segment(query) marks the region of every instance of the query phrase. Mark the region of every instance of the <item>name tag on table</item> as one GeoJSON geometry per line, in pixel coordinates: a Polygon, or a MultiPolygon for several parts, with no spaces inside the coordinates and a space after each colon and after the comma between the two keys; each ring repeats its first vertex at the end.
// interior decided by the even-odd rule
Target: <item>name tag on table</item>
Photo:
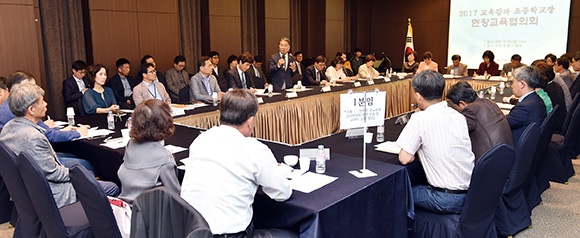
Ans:
{"type": "Polygon", "coordinates": [[[360,87],[361,85],[361,83],[359,82],[354,82],[354,87],[360,87]]]}
{"type": "Polygon", "coordinates": [[[374,81],[373,80],[369,80],[368,82],[367,80],[368,85],[374,85],[374,81]]]}
{"type": "MultiPolygon", "coordinates": [[[[305,149],[299,149],[299,158],[310,158],[311,160],[315,160],[316,154],[318,150],[317,148],[307,148],[305,149]]],[[[324,148],[325,155],[327,160],[330,160],[330,148],[324,148]]]]}
{"type": "Polygon", "coordinates": [[[287,92],[286,95],[287,98],[294,98],[298,97],[297,93],[295,92],[287,92]]]}
{"type": "Polygon", "coordinates": [[[329,86],[326,86],[322,87],[321,91],[324,92],[330,92],[331,91],[331,87],[329,86]]]}
{"type": "Polygon", "coordinates": [[[259,104],[265,103],[264,102],[262,97],[258,97],[257,100],[259,104]]]}
{"type": "Polygon", "coordinates": [[[384,80],[384,82],[390,82],[391,81],[390,78],[386,77],[384,80]]]}

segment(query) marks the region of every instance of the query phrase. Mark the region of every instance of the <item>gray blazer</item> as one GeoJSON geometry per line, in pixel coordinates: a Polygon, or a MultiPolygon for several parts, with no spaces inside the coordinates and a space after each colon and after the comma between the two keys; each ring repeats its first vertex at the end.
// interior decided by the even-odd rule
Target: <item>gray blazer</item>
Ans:
{"type": "MultiPolygon", "coordinates": [[[[190,94],[191,100],[195,100],[208,102],[212,102],[212,97],[211,93],[207,91],[205,81],[203,80],[203,76],[201,72],[199,72],[190,78],[190,94]]],[[[210,85],[212,92],[221,92],[215,76],[210,75],[210,85]]]]}
{"type": "Polygon", "coordinates": [[[174,67],[173,67],[167,71],[166,72],[165,77],[167,82],[168,88],[167,88],[170,95],[172,101],[176,102],[180,102],[179,97],[179,91],[183,88],[189,86],[189,79],[188,73],[186,70],[182,70],[182,72],[180,75],[174,67]]]}
{"type": "Polygon", "coordinates": [[[25,118],[21,117],[16,117],[7,123],[0,134],[0,141],[4,142],[7,147],[17,155],[24,151],[30,155],[36,162],[44,174],[48,182],[53,194],[56,203],[59,208],[72,203],[76,202],[76,193],[70,181],[68,168],[64,167],[58,160],[56,154],[48,140],[44,134],[44,129],[25,118]]]}
{"type": "Polygon", "coordinates": [[[120,167],[118,171],[118,176],[122,184],[122,189],[119,197],[129,203],[133,202],[135,198],[145,191],[163,185],[173,192],[180,193],[180,186],[177,177],[177,170],[175,161],[173,156],[159,141],[152,141],[140,143],[133,139],[131,139],[125,149],[124,162],[120,167]]]}

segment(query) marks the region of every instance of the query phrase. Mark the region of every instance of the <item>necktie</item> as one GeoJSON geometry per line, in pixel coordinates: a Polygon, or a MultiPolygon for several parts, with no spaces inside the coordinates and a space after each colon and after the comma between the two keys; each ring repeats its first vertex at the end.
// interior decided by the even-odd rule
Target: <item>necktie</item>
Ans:
{"type": "Polygon", "coordinates": [[[284,65],[284,69],[287,69],[287,63],[286,56],[284,53],[282,56],[282,60],[283,58],[285,62],[284,65]]]}
{"type": "Polygon", "coordinates": [[[257,68],[254,67],[255,74],[257,78],[261,78],[260,75],[260,74],[257,68]]]}
{"type": "Polygon", "coordinates": [[[241,76],[242,86],[243,88],[247,88],[246,80],[245,75],[244,73],[241,74],[242,78],[241,76]]]}
{"type": "Polygon", "coordinates": [[[317,71],[316,74],[316,81],[320,81],[320,71],[317,71]]]}

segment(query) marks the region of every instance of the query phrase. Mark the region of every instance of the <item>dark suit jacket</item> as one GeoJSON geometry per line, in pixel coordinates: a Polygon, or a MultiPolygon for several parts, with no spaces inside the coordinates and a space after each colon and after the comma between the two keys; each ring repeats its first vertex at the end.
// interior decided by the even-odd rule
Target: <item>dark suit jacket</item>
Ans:
{"type": "MultiPolygon", "coordinates": [[[[228,71],[225,75],[226,81],[227,81],[228,89],[231,88],[243,88],[243,86],[237,67],[228,71]]],[[[249,69],[245,72],[244,73],[246,81],[246,89],[253,88],[255,88],[252,78],[248,71],[251,69],[249,69]]]]}
{"type": "Polygon", "coordinates": [[[326,76],[324,71],[320,71],[320,81],[316,81],[316,70],[314,67],[314,65],[309,65],[305,70],[303,74],[302,80],[302,84],[306,86],[313,85],[318,86],[322,80],[327,80],[326,76]]]}
{"type": "MultiPolygon", "coordinates": [[[[83,94],[79,89],[77,84],[72,75],[63,81],[62,93],[65,103],[66,107],[73,107],[74,109],[75,115],[80,116],[85,115],[85,114],[82,102],[83,94]]],[[[85,88],[88,88],[88,83],[86,78],[83,78],[85,88]]]]}
{"type": "Polygon", "coordinates": [[[536,93],[537,92],[533,92],[523,99],[524,100],[515,105],[511,110],[507,117],[508,122],[512,131],[513,144],[516,145],[519,140],[521,135],[528,125],[534,122],[541,124],[546,116],[546,109],[545,105],[543,101],[536,93]]]}
{"type": "Polygon", "coordinates": [[[511,130],[506,118],[496,103],[484,98],[479,98],[467,106],[461,112],[466,118],[473,151],[475,156],[475,161],[476,161],[491,148],[500,143],[505,143],[513,146],[511,130]]]}
{"type": "Polygon", "coordinates": [[[265,83],[267,83],[268,82],[266,76],[263,71],[261,67],[256,68],[253,64],[248,70],[249,73],[252,79],[253,83],[256,88],[264,88],[265,83]],[[259,76],[258,78],[255,72],[255,69],[257,69],[259,74],[259,76]]]}
{"type": "Polygon", "coordinates": [[[558,114],[553,116],[556,116],[556,128],[553,133],[560,133],[566,117],[567,115],[567,111],[564,93],[562,87],[557,83],[551,81],[544,87],[544,91],[548,94],[553,106],[559,105],[558,114]]]}
{"type": "Polygon", "coordinates": [[[278,62],[281,57],[279,52],[272,55],[269,60],[269,73],[270,83],[273,85],[274,91],[280,91],[284,89],[282,87],[285,81],[286,90],[288,88],[292,88],[293,86],[292,78],[294,73],[290,67],[291,63],[295,62],[295,58],[289,54],[287,54],[288,67],[285,70],[284,67],[278,67],[278,62]]]}
{"type": "Polygon", "coordinates": [[[580,74],[574,81],[569,89],[572,97],[573,100],[575,96],[575,95],[580,92],[580,74]]]}
{"type": "MultiPolygon", "coordinates": [[[[221,91],[223,92],[227,92],[228,88],[227,84],[227,80],[225,78],[225,73],[223,73],[228,71],[226,71],[219,73],[219,77],[218,75],[215,71],[215,70],[212,69],[212,74],[216,79],[220,88],[221,91]]],[[[219,70],[221,68],[218,68],[218,72],[219,70]]]]}
{"type": "MultiPolygon", "coordinates": [[[[118,105],[122,108],[133,109],[135,106],[133,101],[132,96],[126,97],[124,95],[124,88],[120,77],[118,73],[111,78],[109,80],[107,84],[112,90],[118,105]],[[126,103],[127,99],[131,101],[131,106],[126,103]]],[[[130,76],[126,77],[132,89],[137,85],[135,80],[130,76]]]]}

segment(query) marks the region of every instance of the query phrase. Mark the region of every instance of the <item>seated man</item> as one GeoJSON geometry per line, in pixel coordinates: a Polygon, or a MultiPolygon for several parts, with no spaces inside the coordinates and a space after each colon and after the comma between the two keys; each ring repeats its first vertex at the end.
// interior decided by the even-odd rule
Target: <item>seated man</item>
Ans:
{"type": "MultiPolygon", "coordinates": [[[[44,129],[44,134],[47,138],[49,142],[54,143],[70,141],[86,135],[88,134],[88,126],[72,127],[68,126],[62,129],[62,130],[57,127],[46,125],[49,124],[54,124],[51,120],[47,120],[47,124],[40,119],[36,124],[44,129]]],[[[10,90],[17,85],[26,83],[31,84],[35,84],[35,78],[30,74],[23,71],[17,71],[10,75],[6,84],[8,89],[6,93],[8,97],[10,94],[10,90]]],[[[71,167],[75,164],[80,164],[92,172],[95,172],[91,164],[85,160],[77,158],[73,155],[66,153],[56,153],[59,159],[66,167],[71,167]]],[[[9,101],[7,98],[0,106],[0,129],[6,126],[9,121],[16,117],[9,108],[9,101]]]]}
{"type": "MultiPolygon", "coordinates": [[[[60,163],[52,147],[44,134],[45,129],[37,125],[38,121],[46,115],[47,108],[47,104],[44,100],[44,90],[34,84],[23,83],[12,87],[8,101],[10,110],[16,117],[12,120],[8,122],[0,134],[0,139],[13,153],[17,155],[23,152],[28,153],[36,162],[47,179],[56,203],[59,208],[75,202],[76,200],[76,194],[69,177],[69,170],[60,163]]],[[[116,197],[119,193],[119,189],[114,183],[108,182],[100,182],[105,194],[116,197]]]]}
{"type": "MultiPolygon", "coordinates": [[[[157,69],[155,60],[154,60],[153,56],[147,54],[142,57],[140,62],[141,64],[142,65],[146,63],[148,63],[152,64],[154,69],[157,69]]],[[[156,76],[158,81],[163,84],[166,89],[168,88],[168,85],[165,76],[160,71],[156,71],[156,76]]],[[[136,85],[137,84],[139,84],[143,79],[141,75],[137,75],[136,85]]]]}
{"type": "Polygon", "coordinates": [[[188,73],[185,69],[186,65],[186,59],[183,55],[179,55],[174,58],[174,64],[172,68],[166,71],[165,77],[166,77],[168,88],[167,88],[172,101],[176,103],[179,102],[185,102],[189,100],[189,98],[184,99],[180,99],[180,92],[184,92],[181,90],[189,90],[189,78],[188,73]]]}
{"type": "Polygon", "coordinates": [[[513,72],[514,71],[518,68],[526,65],[521,63],[521,56],[518,54],[514,54],[511,58],[511,62],[509,63],[504,64],[500,75],[505,76],[506,74],[507,76],[509,72],[513,72]]]}
{"type": "Polygon", "coordinates": [[[258,237],[269,234],[273,236],[263,237],[286,237],[281,230],[253,230],[252,219],[253,213],[252,206],[257,189],[260,185],[264,193],[276,201],[284,201],[290,198],[292,191],[290,184],[269,148],[251,136],[254,129],[258,104],[256,97],[247,90],[235,89],[225,94],[220,105],[220,126],[213,127],[196,138],[191,144],[189,158],[192,163],[187,163],[181,190],[181,196],[190,204],[203,215],[209,225],[211,233],[225,237],[258,237]]]}
{"type": "Polygon", "coordinates": [[[72,63],[72,75],[63,81],[62,93],[65,103],[66,107],[71,107],[74,109],[75,115],[80,116],[85,115],[84,106],[83,108],[82,99],[85,92],[88,88],[88,83],[86,77],[85,79],[87,65],[84,61],[78,60],[72,63]]]}
{"type": "Polygon", "coordinates": [[[267,88],[268,80],[262,69],[263,60],[261,56],[257,55],[254,58],[254,62],[248,71],[256,88],[261,88],[259,89],[267,88]]]}
{"type": "Polygon", "coordinates": [[[570,63],[567,57],[559,57],[554,63],[554,64],[553,68],[555,72],[559,74],[560,78],[561,77],[568,87],[568,88],[572,86],[572,82],[573,83],[575,78],[571,71],[569,69],[570,63]]]}
{"type": "Polygon", "coordinates": [[[234,68],[230,70],[225,73],[225,77],[227,82],[227,89],[233,88],[248,89],[255,91],[255,87],[248,70],[254,61],[253,57],[248,51],[238,57],[238,64],[234,68]]]}
{"type": "MultiPolygon", "coordinates": [[[[569,88],[572,98],[574,98],[577,93],[580,92],[580,73],[576,78],[572,84],[569,88]]],[[[580,51],[577,51],[573,56],[571,60],[571,65],[575,72],[576,71],[580,71],[580,51]]]]}
{"type": "Polygon", "coordinates": [[[534,122],[541,124],[546,116],[546,107],[543,100],[538,95],[534,89],[540,87],[540,74],[539,70],[528,66],[523,67],[519,68],[515,71],[515,76],[512,80],[512,90],[515,97],[519,98],[517,103],[511,110],[507,117],[508,122],[512,131],[513,144],[517,145],[521,135],[528,125],[534,122]]]}
{"type": "Polygon", "coordinates": [[[197,62],[199,72],[190,78],[190,99],[195,100],[207,102],[212,102],[212,97],[213,93],[217,93],[218,99],[219,101],[223,94],[217,82],[217,79],[212,74],[212,65],[209,57],[203,56],[198,59],[198,64],[197,62]]]}
{"type": "Polygon", "coordinates": [[[141,65],[139,69],[138,74],[142,76],[142,82],[137,85],[133,90],[133,100],[136,106],[137,105],[149,99],[157,99],[169,104],[171,104],[171,100],[163,84],[158,81],[155,68],[152,63],[146,63],[141,65]]]}
{"type": "Polygon", "coordinates": [[[461,213],[474,165],[474,155],[471,149],[471,144],[465,117],[455,110],[447,106],[447,102],[442,101],[443,91],[445,87],[445,80],[438,72],[427,70],[416,75],[411,83],[415,92],[414,96],[417,102],[419,111],[413,114],[395,143],[401,148],[399,155],[399,161],[405,165],[414,161],[416,152],[423,167],[429,185],[413,185],[412,190],[415,206],[431,211],[441,213],[461,213]]]}
{"type": "Polygon", "coordinates": [[[467,81],[460,81],[449,88],[446,96],[449,100],[451,105],[465,116],[471,141],[472,150],[475,155],[475,163],[485,153],[499,143],[505,143],[513,146],[512,141],[512,137],[510,128],[505,116],[496,103],[484,98],[478,98],[477,94],[467,81]]]}
{"type": "Polygon", "coordinates": [[[327,79],[326,81],[326,76],[324,70],[326,66],[326,59],[324,56],[320,55],[315,58],[315,60],[314,64],[307,67],[304,72],[302,79],[302,84],[306,86],[311,86],[309,85],[315,86],[324,85],[328,83],[327,79]]]}
{"type": "Polygon", "coordinates": [[[129,74],[130,70],[130,63],[126,58],[121,58],[116,61],[116,65],[118,73],[108,80],[107,85],[109,87],[113,90],[114,95],[118,105],[123,109],[132,109],[135,107],[134,103],[132,99],[133,88],[138,84],[129,74]]]}
{"type": "Polygon", "coordinates": [[[450,74],[458,76],[468,76],[468,72],[467,65],[460,62],[461,60],[461,56],[457,54],[453,55],[452,58],[451,57],[453,64],[449,65],[447,68],[447,74],[450,74]],[[454,71],[453,72],[453,73],[450,72],[454,71]]]}

